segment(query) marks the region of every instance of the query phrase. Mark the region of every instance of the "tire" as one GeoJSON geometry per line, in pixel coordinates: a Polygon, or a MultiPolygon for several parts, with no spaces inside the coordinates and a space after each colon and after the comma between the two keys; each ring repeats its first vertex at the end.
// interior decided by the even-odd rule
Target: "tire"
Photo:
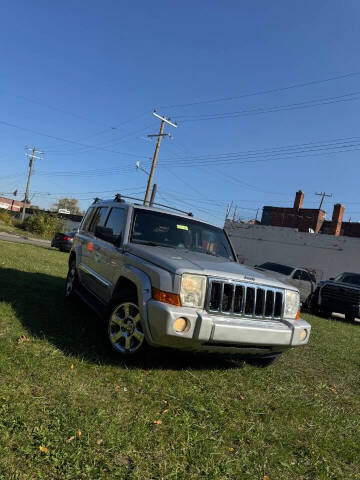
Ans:
{"type": "Polygon", "coordinates": [[[125,291],[114,298],[107,310],[106,317],[107,339],[112,349],[122,356],[131,356],[138,355],[141,351],[145,350],[146,342],[140,310],[136,300],[131,292],[125,291]]]}
{"type": "Polygon", "coordinates": [[[75,295],[75,290],[78,285],[78,277],[76,269],[76,261],[73,259],[70,263],[68,273],[66,278],[65,287],[65,298],[70,299],[72,299],[75,295]]]}
{"type": "Polygon", "coordinates": [[[282,355],[281,352],[280,354],[276,354],[271,356],[261,357],[255,357],[247,359],[246,362],[247,363],[252,366],[260,367],[261,368],[265,368],[270,366],[278,362],[282,355]]]}

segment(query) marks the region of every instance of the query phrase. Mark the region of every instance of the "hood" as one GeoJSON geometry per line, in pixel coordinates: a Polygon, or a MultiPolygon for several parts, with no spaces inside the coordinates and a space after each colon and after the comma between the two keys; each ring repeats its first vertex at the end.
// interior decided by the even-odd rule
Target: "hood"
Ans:
{"type": "Polygon", "coordinates": [[[254,269],[258,272],[264,273],[266,275],[270,277],[276,278],[286,283],[287,279],[289,278],[288,276],[281,273],[268,270],[258,267],[254,267],[254,269]]]}
{"type": "Polygon", "coordinates": [[[253,268],[245,266],[234,261],[230,261],[225,258],[187,250],[165,247],[134,244],[129,244],[125,246],[127,252],[143,259],[173,273],[180,275],[184,273],[194,273],[236,281],[246,281],[278,288],[287,288],[295,290],[294,286],[288,285],[280,281],[253,268]]]}

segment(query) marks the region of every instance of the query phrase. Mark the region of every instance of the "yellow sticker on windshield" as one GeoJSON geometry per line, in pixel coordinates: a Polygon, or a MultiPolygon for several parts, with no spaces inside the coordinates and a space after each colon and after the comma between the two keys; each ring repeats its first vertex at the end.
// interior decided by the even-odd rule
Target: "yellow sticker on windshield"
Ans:
{"type": "Polygon", "coordinates": [[[181,225],[177,224],[177,229],[185,230],[188,231],[188,226],[184,225],[181,225]]]}

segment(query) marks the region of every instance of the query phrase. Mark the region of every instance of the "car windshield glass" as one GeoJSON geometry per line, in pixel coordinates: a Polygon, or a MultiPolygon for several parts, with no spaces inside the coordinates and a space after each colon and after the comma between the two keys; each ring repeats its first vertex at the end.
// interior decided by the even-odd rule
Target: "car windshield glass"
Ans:
{"type": "Polygon", "coordinates": [[[135,209],[135,212],[131,236],[132,243],[183,249],[215,256],[223,257],[235,261],[230,245],[226,236],[222,229],[194,220],[169,214],[139,209],[135,209]]]}
{"type": "Polygon", "coordinates": [[[270,262],[266,262],[258,267],[267,270],[272,271],[288,276],[290,276],[293,270],[293,268],[288,266],[270,262]]]}
{"type": "Polygon", "coordinates": [[[347,273],[343,273],[335,278],[335,281],[338,282],[347,283],[349,284],[360,285],[360,274],[347,273]]]}

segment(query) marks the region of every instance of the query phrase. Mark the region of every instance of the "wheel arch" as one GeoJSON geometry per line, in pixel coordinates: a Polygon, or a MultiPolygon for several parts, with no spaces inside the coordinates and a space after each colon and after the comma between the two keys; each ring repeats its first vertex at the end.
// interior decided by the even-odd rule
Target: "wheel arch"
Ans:
{"type": "Polygon", "coordinates": [[[131,265],[125,265],[115,285],[112,296],[113,300],[121,291],[123,287],[128,288],[136,294],[136,300],[142,315],[144,331],[148,342],[152,344],[152,338],[149,326],[147,312],[147,303],[152,297],[151,281],[148,275],[141,270],[131,265]]]}

